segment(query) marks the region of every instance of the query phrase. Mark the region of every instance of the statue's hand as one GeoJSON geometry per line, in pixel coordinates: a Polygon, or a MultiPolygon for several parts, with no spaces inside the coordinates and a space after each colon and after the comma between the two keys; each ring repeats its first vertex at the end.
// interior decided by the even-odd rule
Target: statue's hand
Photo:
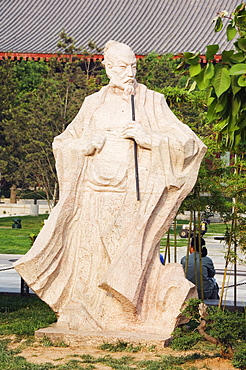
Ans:
{"type": "Polygon", "coordinates": [[[96,150],[99,153],[103,147],[105,143],[106,139],[106,138],[104,135],[100,134],[95,134],[92,138],[90,142],[85,151],[84,155],[91,155],[95,154],[96,150]]]}
{"type": "Polygon", "coordinates": [[[151,138],[149,134],[147,134],[143,127],[137,122],[135,121],[131,121],[127,127],[123,130],[122,135],[123,133],[123,138],[128,139],[134,139],[138,145],[146,149],[151,149],[151,138]]]}

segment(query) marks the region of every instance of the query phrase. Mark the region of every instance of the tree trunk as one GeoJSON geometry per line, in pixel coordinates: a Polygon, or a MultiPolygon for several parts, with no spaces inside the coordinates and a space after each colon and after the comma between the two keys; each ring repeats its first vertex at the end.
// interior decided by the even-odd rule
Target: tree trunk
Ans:
{"type": "Polygon", "coordinates": [[[205,339],[211,343],[215,344],[219,344],[219,341],[215,338],[209,335],[205,332],[206,328],[206,320],[201,320],[199,326],[197,328],[200,335],[204,337],[204,339],[205,339]]]}
{"type": "Polygon", "coordinates": [[[216,345],[220,346],[220,353],[224,359],[225,358],[232,359],[234,353],[232,348],[230,344],[224,345],[217,339],[211,336],[205,332],[206,328],[206,320],[201,320],[199,325],[197,328],[200,335],[203,336],[204,339],[216,345]]]}
{"type": "Polygon", "coordinates": [[[16,193],[17,186],[14,184],[13,184],[10,189],[10,203],[17,203],[17,191],[16,193]]]}

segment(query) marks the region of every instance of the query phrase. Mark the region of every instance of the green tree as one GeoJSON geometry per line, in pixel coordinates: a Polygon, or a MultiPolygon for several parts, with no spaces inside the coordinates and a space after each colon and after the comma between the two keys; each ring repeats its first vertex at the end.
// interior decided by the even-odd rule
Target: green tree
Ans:
{"type": "Polygon", "coordinates": [[[245,3],[241,3],[234,11],[230,17],[226,11],[221,12],[215,19],[215,31],[218,32],[223,28],[223,18],[230,18],[226,30],[228,41],[236,37],[235,46],[235,50],[224,50],[222,53],[222,60],[219,64],[214,62],[214,57],[219,49],[219,45],[208,45],[206,55],[207,63],[202,66],[200,62],[199,53],[191,53],[187,52],[179,55],[182,60],[176,70],[183,71],[188,67],[190,78],[193,82],[189,90],[192,91],[196,88],[206,91],[208,111],[207,109],[206,119],[211,128],[217,135],[218,142],[220,146],[218,153],[226,149],[231,151],[234,158],[227,169],[220,167],[223,174],[221,181],[225,184],[220,187],[222,195],[233,198],[233,203],[230,208],[238,211],[231,214],[231,221],[238,218],[245,210],[245,201],[243,189],[245,189],[245,167],[246,121],[245,117],[246,103],[246,66],[245,62],[246,58],[246,20],[246,14],[245,3]]]}
{"type": "Polygon", "coordinates": [[[154,53],[150,53],[145,57],[138,59],[137,66],[137,81],[146,85],[149,89],[156,90],[162,89],[169,86],[176,87],[184,87],[187,80],[187,76],[181,76],[174,72],[179,62],[173,58],[173,54],[166,54],[162,56],[154,53]]]}
{"type": "Polygon", "coordinates": [[[47,78],[49,68],[46,62],[42,60],[37,62],[32,60],[21,60],[21,61],[13,63],[13,67],[15,75],[15,81],[17,89],[19,93],[24,92],[24,93],[30,91],[34,90],[45,78],[47,78]]]}
{"type": "Polygon", "coordinates": [[[178,54],[182,61],[176,69],[182,71],[189,65],[189,73],[192,80],[191,90],[197,87],[201,90],[207,89],[207,98],[208,110],[207,117],[210,122],[216,122],[216,130],[218,133],[218,140],[222,142],[228,149],[233,150],[237,148],[239,144],[246,142],[246,120],[245,116],[246,104],[246,14],[245,3],[241,3],[234,11],[230,17],[227,16],[228,12],[220,12],[218,17],[215,20],[215,31],[218,32],[223,28],[223,18],[229,18],[230,20],[227,26],[226,31],[228,41],[236,38],[234,45],[236,50],[226,50],[222,51],[222,61],[219,63],[214,63],[214,56],[219,50],[219,45],[208,45],[206,55],[206,64],[202,67],[200,62],[199,53],[194,54],[189,52],[178,54]]]}
{"type": "MultiPolygon", "coordinates": [[[[9,160],[8,155],[8,146],[9,144],[6,138],[5,131],[4,120],[8,120],[11,116],[11,108],[15,102],[16,98],[17,88],[15,82],[15,72],[12,61],[8,60],[4,60],[0,62],[0,77],[1,81],[0,90],[1,95],[0,104],[0,159],[1,185],[3,184],[3,180],[5,177],[7,171],[8,161],[9,160]]],[[[1,190],[2,192],[2,185],[1,190]]]]}
{"type": "Polygon", "coordinates": [[[58,69],[59,63],[56,61],[52,61],[49,66],[49,71],[47,75],[36,88],[29,91],[21,92],[18,97],[18,102],[11,107],[11,116],[3,121],[5,136],[8,145],[5,146],[8,163],[6,169],[6,176],[11,183],[15,183],[20,187],[24,188],[28,186],[41,188],[45,190],[47,199],[52,199],[56,197],[57,187],[57,181],[52,150],[52,142],[55,136],[61,133],[72,120],[78,111],[85,96],[95,91],[95,84],[93,78],[87,79],[85,73],[78,67],[77,63],[72,62],[68,62],[58,69]]]}
{"type": "MultiPolygon", "coordinates": [[[[85,66],[85,61],[73,57],[68,60],[57,58],[48,62],[40,61],[13,61],[1,65],[0,72],[5,78],[6,83],[0,87],[1,91],[6,98],[1,107],[1,114],[2,142],[0,156],[2,174],[8,181],[22,189],[29,187],[36,189],[43,189],[48,200],[57,198],[58,187],[52,151],[52,142],[55,136],[61,133],[76,115],[85,97],[100,88],[100,79],[89,73],[85,66]],[[9,90],[13,89],[12,100],[8,100],[9,90]]],[[[75,52],[75,40],[66,38],[65,42],[69,43],[69,52],[75,52]]],[[[66,51],[66,45],[64,41],[64,51],[66,51]]],[[[61,37],[65,38],[64,32],[61,37]]]]}
{"type": "MultiPolygon", "coordinates": [[[[231,155],[230,162],[227,167],[225,165],[220,167],[221,174],[218,178],[218,188],[220,196],[225,199],[221,212],[224,218],[225,222],[229,222],[230,226],[228,230],[227,241],[228,248],[226,258],[225,271],[220,300],[220,306],[222,301],[227,269],[229,261],[233,260],[235,264],[235,272],[238,247],[245,251],[246,229],[245,217],[246,205],[245,191],[246,185],[246,120],[245,116],[246,104],[246,4],[242,3],[236,7],[230,17],[226,11],[220,12],[215,19],[215,32],[221,31],[223,27],[223,19],[227,18],[229,21],[226,28],[226,32],[228,41],[235,39],[234,45],[236,49],[222,51],[222,59],[220,63],[215,63],[215,55],[219,50],[219,45],[208,45],[206,53],[206,64],[202,65],[200,61],[199,53],[194,53],[186,52],[178,55],[182,59],[177,69],[179,71],[186,71],[187,65],[191,82],[190,92],[197,88],[206,91],[207,95],[207,104],[208,108],[206,118],[211,128],[217,134],[217,140],[220,145],[219,153],[226,149],[231,151],[231,155]]],[[[236,285],[236,272],[233,280],[236,285]]],[[[234,300],[236,305],[236,294],[234,300]]]]}

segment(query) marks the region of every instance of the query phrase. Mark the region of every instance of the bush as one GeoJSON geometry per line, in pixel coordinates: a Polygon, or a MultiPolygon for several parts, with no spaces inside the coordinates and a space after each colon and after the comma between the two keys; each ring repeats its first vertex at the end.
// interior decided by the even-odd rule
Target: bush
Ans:
{"type": "Polygon", "coordinates": [[[207,329],[210,335],[217,339],[222,343],[226,345],[230,344],[232,346],[236,346],[238,342],[246,340],[245,319],[246,319],[245,314],[237,311],[233,312],[227,310],[223,310],[217,307],[210,307],[208,311],[208,322],[207,329]]]}
{"type": "Polygon", "coordinates": [[[245,370],[246,368],[246,344],[243,344],[239,346],[236,352],[232,361],[232,363],[235,368],[240,368],[238,369],[245,370]]]}
{"type": "Polygon", "coordinates": [[[176,328],[173,333],[173,338],[171,341],[170,345],[173,350],[186,350],[190,349],[197,343],[202,339],[201,335],[196,331],[188,331],[184,329],[184,327],[180,328],[176,328]]]}
{"type": "Polygon", "coordinates": [[[171,347],[176,350],[186,350],[191,348],[201,339],[205,339],[219,347],[222,356],[228,358],[233,359],[233,365],[236,364],[241,369],[246,369],[246,345],[245,345],[246,335],[245,326],[246,312],[233,312],[216,307],[208,307],[203,304],[201,300],[195,298],[190,300],[185,308],[182,312],[183,315],[190,319],[189,323],[174,330],[173,334],[173,338],[170,344],[171,347]]]}

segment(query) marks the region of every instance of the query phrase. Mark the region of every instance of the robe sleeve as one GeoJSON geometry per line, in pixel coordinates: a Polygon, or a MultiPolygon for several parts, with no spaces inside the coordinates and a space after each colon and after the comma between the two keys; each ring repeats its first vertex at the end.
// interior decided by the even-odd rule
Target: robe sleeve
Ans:
{"type": "Polygon", "coordinates": [[[88,109],[90,98],[91,97],[87,97],[78,113],[72,122],[68,126],[65,131],[56,137],[55,138],[52,145],[55,158],[56,162],[56,168],[58,177],[60,196],[59,194],[59,199],[67,195],[70,191],[74,191],[76,188],[75,183],[78,176],[83,167],[84,162],[84,158],[83,153],[81,149],[81,145],[83,141],[84,132],[89,124],[91,114],[88,114],[88,109]]]}
{"type": "Polygon", "coordinates": [[[179,120],[169,108],[162,94],[155,93],[155,97],[156,105],[155,103],[158,127],[161,137],[160,142],[161,154],[163,166],[167,181],[167,187],[175,186],[179,188],[184,184],[188,185],[191,191],[196,181],[199,168],[202,159],[207,149],[203,143],[190,128],[179,120]]]}

